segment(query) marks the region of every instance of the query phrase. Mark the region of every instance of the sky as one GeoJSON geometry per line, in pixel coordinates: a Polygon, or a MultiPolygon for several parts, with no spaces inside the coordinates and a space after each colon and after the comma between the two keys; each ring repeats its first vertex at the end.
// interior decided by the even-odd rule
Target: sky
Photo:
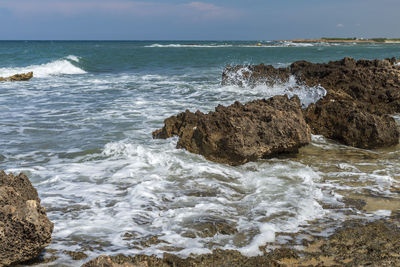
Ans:
{"type": "Polygon", "coordinates": [[[147,1],[125,0],[0,0],[0,40],[7,40],[275,40],[305,38],[336,37],[361,37],[365,38],[380,37],[400,37],[400,22],[398,18],[400,9],[400,0],[240,0],[206,0],[202,1],[178,0],[153,0],[147,1]]]}

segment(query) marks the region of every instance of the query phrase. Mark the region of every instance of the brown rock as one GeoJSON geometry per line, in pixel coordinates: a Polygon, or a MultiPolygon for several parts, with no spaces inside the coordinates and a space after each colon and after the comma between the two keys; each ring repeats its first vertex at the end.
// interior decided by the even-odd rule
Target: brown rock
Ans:
{"type": "Polygon", "coordinates": [[[311,87],[318,86],[324,87],[327,91],[326,97],[318,101],[315,105],[311,105],[305,112],[307,121],[315,134],[320,134],[326,137],[334,139],[347,145],[364,148],[373,148],[384,147],[399,144],[399,132],[393,119],[383,114],[400,113],[400,66],[395,65],[397,59],[371,60],[355,60],[351,58],[344,58],[343,60],[326,63],[314,63],[303,61],[297,61],[287,68],[276,69],[271,66],[260,65],[247,67],[239,66],[227,66],[222,76],[222,83],[240,85],[269,84],[273,81],[280,81],[291,75],[295,76],[299,84],[304,84],[311,87]]]}
{"type": "Polygon", "coordinates": [[[2,77],[0,77],[0,81],[26,81],[30,80],[33,76],[33,72],[27,72],[29,73],[21,74],[16,74],[12,76],[4,78],[2,77]]]}
{"type": "Polygon", "coordinates": [[[242,255],[239,251],[217,249],[213,250],[212,253],[200,255],[191,255],[184,259],[172,254],[165,253],[161,259],[154,256],[138,255],[131,257],[122,255],[114,256],[101,256],[81,266],[84,267],[185,267],[189,266],[194,267],[200,267],[219,266],[223,267],[240,266],[344,266],[400,266],[400,230],[398,226],[386,220],[381,220],[367,223],[360,221],[356,221],[350,220],[345,222],[343,227],[339,228],[334,234],[327,238],[323,237],[315,237],[312,241],[304,243],[304,250],[299,251],[293,248],[280,248],[267,252],[265,251],[263,255],[255,257],[249,257],[242,255]]]}
{"type": "Polygon", "coordinates": [[[163,263],[162,259],[160,259],[154,256],[139,255],[133,258],[132,257],[128,257],[121,255],[111,257],[106,255],[102,255],[82,265],[82,267],[147,267],[154,266],[165,267],[170,266],[163,263]]]}
{"type": "Polygon", "coordinates": [[[291,99],[286,96],[276,96],[269,99],[256,100],[243,105],[238,102],[226,107],[220,105],[212,112],[205,114],[199,111],[195,113],[188,111],[166,119],[164,128],[153,132],[153,138],[167,138],[175,135],[179,136],[177,148],[184,148],[193,153],[200,154],[212,161],[234,165],[239,165],[262,158],[269,158],[284,153],[297,153],[298,148],[309,143],[311,138],[310,130],[305,122],[297,95],[291,99]]]}
{"type": "Polygon", "coordinates": [[[37,192],[28,179],[23,173],[17,176],[11,174],[7,175],[4,171],[0,171],[0,266],[26,261],[37,257],[46,246],[50,244],[53,225],[46,216],[45,208],[40,205],[40,201],[37,192]]]}
{"type": "Polygon", "coordinates": [[[275,68],[269,65],[235,66],[227,66],[223,72],[222,77],[222,85],[253,86],[259,84],[269,84],[282,81],[287,81],[291,75],[295,76],[299,83],[307,85],[311,87],[320,85],[326,89],[328,93],[345,94],[355,101],[363,103],[370,112],[391,113],[400,112],[400,66],[394,64],[397,62],[395,58],[380,60],[355,60],[348,57],[338,61],[332,61],[328,63],[313,63],[305,61],[299,61],[295,62],[286,68],[275,68]]]}
{"type": "Polygon", "coordinates": [[[295,75],[299,81],[303,82],[309,86],[321,85],[327,90],[328,94],[337,93],[348,95],[353,101],[363,104],[368,111],[375,113],[391,113],[400,112],[400,70],[398,66],[393,65],[391,61],[387,60],[360,60],[356,61],[351,58],[344,58],[343,60],[326,63],[318,64],[302,61],[293,63],[288,69],[292,75],[295,75]]]}
{"type": "Polygon", "coordinates": [[[162,259],[154,256],[139,255],[131,257],[120,255],[111,257],[102,255],[97,258],[90,261],[81,267],[189,267],[200,267],[219,266],[223,267],[240,266],[250,266],[269,267],[280,266],[275,260],[270,257],[261,256],[255,257],[248,257],[244,256],[237,251],[216,249],[210,254],[189,257],[185,259],[180,258],[176,255],[165,253],[162,259]]]}
{"type": "Polygon", "coordinates": [[[329,95],[320,100],[315,104],[310,105],[305,112],[306,119],[314,134],[319,134],[338,141],[344,144],[356,147],[369,149],[373,148],[393,146],[399,143],[399,131],[395,121],[392,117],[385,115],[372,114],[365,109],[359,106],[353,100],[343,100],[329,95]]]}

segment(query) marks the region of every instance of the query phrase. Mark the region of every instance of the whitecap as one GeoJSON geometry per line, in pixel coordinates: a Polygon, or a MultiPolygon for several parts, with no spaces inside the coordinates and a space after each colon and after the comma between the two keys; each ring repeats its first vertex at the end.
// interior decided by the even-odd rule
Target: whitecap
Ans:
{"type": "Polygon", "coordinates": [[[157,44],[148,45],[143,47],[152,48],[218,48],[231,47],[233,46],[228,44],[218,45],[214,45],[210,44],[206,45],[196,44],[168,44],[164,45],[156,43],[157,44]]]}
{"type": "Polygon", "coordinates": [[[70,55],[65,58],[67,59],[75,62],[79,62],[80,60],[81,59],[77,56],[73,55],[70,55]]]}
{"type": "Polygon", "coordinates": [[[0,77],[5,77],[13,75],[18,73],[22,73],[33,72],[34,77],[39,78],[44,78],[56,75],[65,75],[84,74],[87,72],[71,63],[71,61],[75,61],[75,59],[80,59],[70,56],[69,55],[68,59],[63,58],[63,59],[56,60],[51,62],[38,65],[33,65],[22,67],[0,68],[0,77]]]}

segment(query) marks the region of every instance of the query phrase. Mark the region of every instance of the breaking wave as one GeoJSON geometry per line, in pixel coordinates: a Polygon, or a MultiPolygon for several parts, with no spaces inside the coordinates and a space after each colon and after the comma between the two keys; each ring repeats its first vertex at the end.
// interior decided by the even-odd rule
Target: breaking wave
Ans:
{"type": "MultiPolygon", "coordinates": [[[[347,44],[329,43],[296,43],[288,41],[282,42],[272,42],[265,42],[259,43],[258,42],[251,44],[230,44],[226,43],[220,44],[161,44],[157,43],[149,45],[143,47],[150,48],[222,48],[233,47],[252,48],[250,47],[259,48],[266,48],[289,47],[311,47],[328,46],[332,46],[345,45],[347,44]]],[[[353,45],[355,44],[350,44],[353,45]]]]}
{"type": "Polygon", "coordinates": [[[24,67],[4,68],[0,68],[0,76],[5,77],[13,75],[19,73],[34,72],[34,77],[41,78],[58,75],[65,75],[84,74],[87,72],[72,63],[79,63],[79,57],[72,55],[67,56],[67,57],[50,62],[38,65],[32,65],[24,67]]]}
{"type": "Polygon", "coordinates": [[[231,47],[234,45],[226,44],[216,45],[212,45],[190,44],[168,44],[164,45],[160,44],[151,44],[153,45],[148,45],[144,47],[153,48],[220,48],[227,47],[231,47]]]}

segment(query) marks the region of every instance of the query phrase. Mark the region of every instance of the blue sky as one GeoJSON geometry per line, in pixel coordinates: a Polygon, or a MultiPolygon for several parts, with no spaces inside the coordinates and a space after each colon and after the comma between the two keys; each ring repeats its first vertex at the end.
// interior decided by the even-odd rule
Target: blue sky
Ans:
{"type": "Polygon", "coordinates": [[[400,11],[400,0],[260,0],[246,0],[238,1],[232,0],[194,1],[164,0],[137,1],[133,0],[0,0],[0,39],[5,39],[98,40],[268,40],[328,37],[400,37],[400,21],[397,16],[400,11]]]}

